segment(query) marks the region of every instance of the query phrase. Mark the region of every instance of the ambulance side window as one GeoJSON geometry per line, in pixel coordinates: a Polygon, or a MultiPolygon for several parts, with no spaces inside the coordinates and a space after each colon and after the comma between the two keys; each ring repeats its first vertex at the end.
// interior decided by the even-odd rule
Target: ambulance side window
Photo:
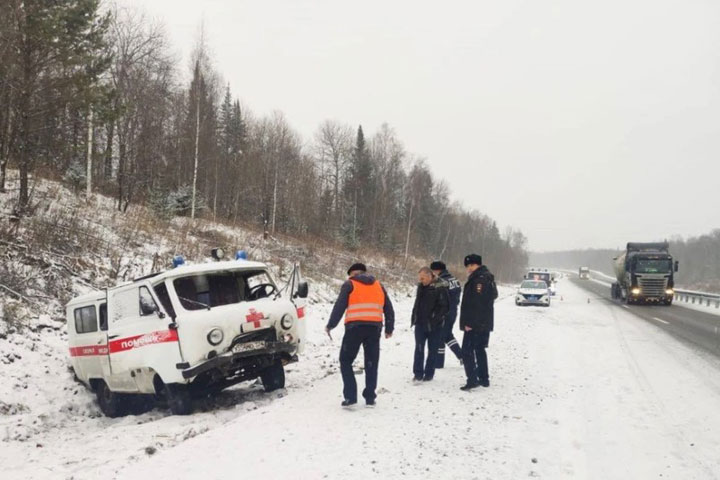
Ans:
{"type": "Polygon", "coordinates": [[[78,334],[96,332],[98,328],[96,310],[94,305],[75,309],[74,311],[75,325],[75,329],[78,334]]]}
{"type": "Polygon", "coordinates": [[[174,309],[168,293],[168,290],[164,282],[159,284],[153,287],[158,298],[166,313],[172,318],[176,317],[174,309]]]}
{"type": "Polygon", "coordinates": [[[103,331],[107,331],[108,327],[107,305],[106,303],[102,303],[99,307],[100,326],[100,330],[103,331]]]}
{"type": "Polygon", "coordinates": [[[139,290],[139,298],[140,316],[148,316],[153,315],[159,310],[149,290],[145,286],[141,286],[139,290]]]}

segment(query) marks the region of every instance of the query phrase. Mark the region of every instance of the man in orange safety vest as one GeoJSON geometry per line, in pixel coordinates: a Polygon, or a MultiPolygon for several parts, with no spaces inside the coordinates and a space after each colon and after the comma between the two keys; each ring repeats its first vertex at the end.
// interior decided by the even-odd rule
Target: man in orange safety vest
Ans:
{"type": "Polygon", "coordinates": [[[368,274],[366,266],[361,263],[355,263],[348,271],[349,278],[342,286],[326,328],[327,333],[337,326],[344,315],[345,330],[340,353],[340,366],[344,386],[343,393],[344,399],[341,405],[346,408],[357,404],[357,385],[352,366],[361,346],[363,347],[366,386],[362,394],[368,407],[375,405],[380,345],[380,338],[384,321],[386,338],[391,338],[394,327],[394,312],[392,303],[384,287],[372,276],[368,274]]]}

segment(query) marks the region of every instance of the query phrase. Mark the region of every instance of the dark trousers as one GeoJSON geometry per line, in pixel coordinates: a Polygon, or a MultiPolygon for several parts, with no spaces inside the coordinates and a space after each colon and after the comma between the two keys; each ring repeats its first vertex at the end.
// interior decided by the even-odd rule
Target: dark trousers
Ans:
{"type": "Polygon", "coordinates": [[[453,329],[455,322],[455,317],[447,319],[443,326],[442,339],[438,347],[438,352],[437,357],[436,368],[444,368],[445,358],[445,345],[453,352],[457,359],[462,359],[462,351],[460,346],[453,334],[453,329]]]}
{"type": "Polygon", "coordinates": [[[357,402],[357,385],[352,365],[358,354],[361,344],[363,348],[365,379],[365,388],[362,394],[366,400],[373,400],[377,397],[375,392],[377,384],[381,328],[370,325],[355,325],[346,328],[342,343],[340,354],[340,366],[344,386],[343,393],[345,400],[357,402]]]}
{"type": "Polygon", "coordinates": [[[443,331],[440,327],[430,330],[415,325],[415,348],[413,370],[415,378],[433,378],[436,366],[438,349],[442,342],[442,335],[443,331]],[[427,359],[424,363],[425,357],[425,348],[426,342],[428,349],[427,359]]]}
{"type": "Polygon", "coordinates": [[[486,351],[489,341],[490,331],[478,331],[472,330],[464,333],[462,347],[463,361],[468,383],[475,385],[489,381],[488,364],[486,351]]]}

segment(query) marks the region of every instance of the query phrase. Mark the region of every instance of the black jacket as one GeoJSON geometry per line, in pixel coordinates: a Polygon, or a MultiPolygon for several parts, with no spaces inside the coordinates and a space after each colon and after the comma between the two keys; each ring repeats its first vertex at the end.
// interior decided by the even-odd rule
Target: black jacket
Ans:
{"type": "Polygon", "coordinates": [[[447,270],[445,270],[438,276],[448,284],[449,302],[449,313],[447,318],[454,323],[456,318],[462,290],[462,287],[458,280],[447,270]]]}
{"type": "Polygon", "coordinates": [[[497,289],[494,278],[491,272],[483,265],[470,275],[463,289],[463,293],[460,312],[460,327],[462,331],[467,325],[474,330],[483,331],[492,331],[494,327],[494,301],[497,297],[497,289]]]}
{"type": "MultiPolygon", "coordinates": [[[[350,293],[353,289],[352,280],[347,280],[342,286],[340,292],[330,316],[327,326],[327,328],[331,329],[335,328],[342,319],[345,312],[348,306],[350,293]]],[[[382,287],[385,297],[385,303],[383,308],[385,328],[385,333],[392,333],[394,329],[394,311],[392,303],[384,287],[382,287]]],[[[372,284],[376,281],[374,277],[368,274],[361,274],[352,279],[368,285],[372,284]]],[[[359,322],[352,322],[347,326],[366,325],[379,325],[374,322],[359,322]]]]}
{"type": "Polygon", "coordinates": [[[411,321],[411,325],[430,331],[441,328],[449,312],[449,296],[447,283],[437,278],[427,286],[418,284],[415,302],[412,313],[411,321]]]}

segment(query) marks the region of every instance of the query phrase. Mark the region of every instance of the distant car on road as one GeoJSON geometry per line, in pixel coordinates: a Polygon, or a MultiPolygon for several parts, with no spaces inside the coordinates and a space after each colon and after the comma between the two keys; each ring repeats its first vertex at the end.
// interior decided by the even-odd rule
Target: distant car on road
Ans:
{"type": "Polygon", "coordinates": [[[579,270],[578,275],[580,280],[581,279],[586,280],[590,278],[590,269],[587,267],[580,267],[579,270]]]}
{"type": "Polygon", "coordinates": [[[550,307],[550,292],[547,282],[540,280],[524,280],[519,287],[516,294],[515,302],[516,306],[534,305],[550,307]]]}

